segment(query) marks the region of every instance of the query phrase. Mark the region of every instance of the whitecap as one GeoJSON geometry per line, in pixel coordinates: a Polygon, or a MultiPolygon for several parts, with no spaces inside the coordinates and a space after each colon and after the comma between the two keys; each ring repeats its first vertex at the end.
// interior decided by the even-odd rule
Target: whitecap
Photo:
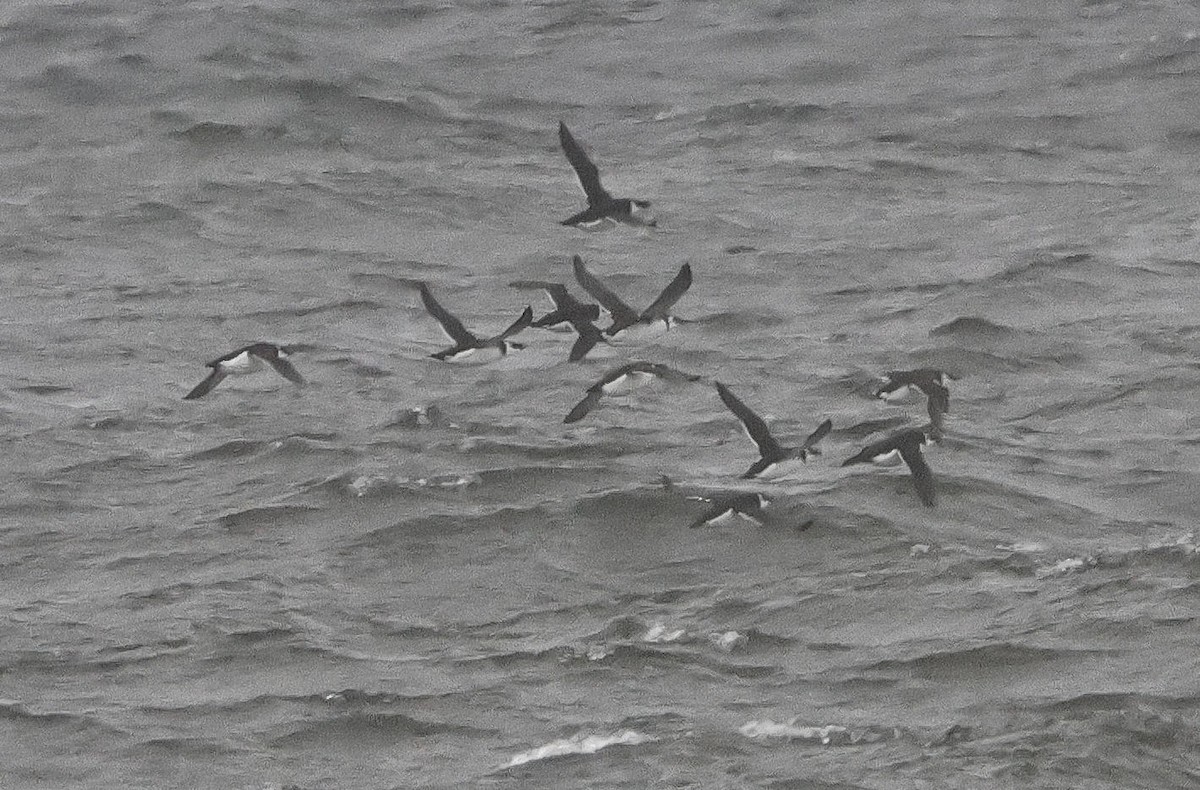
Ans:
{"type": "Polygon", "coordinates": [[[611,735],[587,735],[581,734],[565,739],[556,740],[542,746],[519,753],[510,758],[505,767],[510,768],[531,762],[557,757],[578,754],[593,754],[609,746],[620,745],[631,746],[656,741],[657,738],[631,730],[627,730],[611,735]]]}
{"type": "Polygon", "coordinates": [[[815,741],[825,745],[836,743],[844,743],[850,740],[850,731],[845,727],[838,725],[814,726],[797,726],[794,720],[784,723],[766,720],[748,722],[739,728],[739,732],[746,738],[782,738],[790,740],[804,740],[815,741]]]}
{"type": "Polygon", "coordinates": [[[668,630],[667,626],[660,622],[655,622],[648,630],[641,639],[645,642],[656,643],[664,643],[680,641],[686,634],[686,629],[680,629],[668,630]]]}

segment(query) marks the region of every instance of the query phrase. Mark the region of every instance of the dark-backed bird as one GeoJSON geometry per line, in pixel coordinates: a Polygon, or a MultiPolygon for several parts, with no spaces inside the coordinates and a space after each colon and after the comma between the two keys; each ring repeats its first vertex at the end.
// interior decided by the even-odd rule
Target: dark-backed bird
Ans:
{"type": "Polygon", "coordinates": [[[804,463],[809,455],[820,455],[818,444],[832,429],[831,420],[826,419],[797,448],[786,448],[779,444],[769,431],[764,420],[737,398],[727,386],[720,382],[715,382],[720,399],[741,422],[746,433],[759,449],[760,457],[741,477],[746,478],[762,477],[767,478],[784,476],[795,470],[796,462],[804,463]]]}
{"type": "Polygon", "coordinates": [[[184,396],[185,400],[198,399],[207,394],[229,375],[241,375],[255,372],[263,368],[264,362],[279,374],[299,386],[303,386],[305,382],[301,375],[287,359],[293,351],[292,347],[275,345],[270,343],[258,342],[238,349],[205,364],[212,369],[206,378],[184,396]]]}
{"type": "Polygon", "coordinates": [[[626,394],[657,380],[676,382],[693,382],[701,380],[701,376],[682,372],[663,364],[640,361],[635,361],[610,370],[586,390],[585,397],[574,406],[564,419],[564,423],[570,424],[579,421],[591,411],[605,395],[619,395],[626,394]]]}
{"type": "Polygon", "coordinates": [[[573,362],[581,360],[598,343],[604,341],[603,335],[593,322],[599,318],[600,308],[597,304],[586,304],[574,298],[562,284],[544,281],[523,280],[510,283],[511,287],[522,289],[533,289],[545,291],[554,305],[554,310],[531,323],[532,327],[551,327],[563,323],[568,323],[577,334],[577,338],[570,351],[568,359],[573,362]]]}
{"type": "Polygon", "coordinates": [[[899,370],[889,371],[885,374],[883,383],[876,389],[874,396],[889,401],[899,400],[907,397],[914,388],[920,390],[927,398],[936,403],[936,407],[941,414],[949,413],[949,393],[948,382],[954,378],[940,369],[922,368],[908,371],[899,370]]]}
{"type": "Polygon", "coordinates": [[[677,324],[677,319],[668,312],[692,285],[692,273],[690,264],[683,264],[677,274],[648,307],[639,313],[624,302],[587,269],[580,257],[576,255],[573,259],[574,273],[579,284],[609,312],[613,323],[603,333],[612,338],[622,334],[626,338],[639,333],[638,330],[664,331],[677,324]]]}
{"type": "Polygon", "coordinates": [[[895,465],[901,458],[909,468],[917,493],[923,504],[928,507],[933,507],[936,503],[936,494],[933,473],[923,457],[922,446],[933,442],[933,437],[927,429],[915,428],[902,431],[870,444],[842,463],[842,467],[869,462],[880,466],[895,465]]]}
{"type": "Polygon", "coordinates": [[[654,227],[657,223],[649,214],[650,202],[642,199],[615,198],[602,186],[598,169],[572,135],[564,123],[560,121],[558,130],[560,143],[567,159],[574,169],[588,202],[588,208],[562,221],[561,225],[572,226],[595,227],[604,222],[621,223],[654,227]]]}
{"type": "Polygon", "coordinates": [[[518,319],[501,333],[493,337],[481,339],[466,329],[460,320],[444,308],[433,296],[425,283],[421,281],[419,288],[423,304],[429,313],[435,318],[454,345],[429,355],[435,359],[453,362],[483,363],[505,356],[511,350],[524,348],[523,344],[507,340],[532,324],[533,317],[532,308],[528,305],[518,319]]]}

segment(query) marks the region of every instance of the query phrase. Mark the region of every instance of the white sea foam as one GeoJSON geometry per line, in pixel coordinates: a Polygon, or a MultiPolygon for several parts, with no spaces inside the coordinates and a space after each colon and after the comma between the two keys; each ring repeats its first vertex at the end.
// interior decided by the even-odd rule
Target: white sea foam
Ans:
{"type": "Polygon", "coordinates": [[[614,745],[632,746],[654,741],[658,739],[632,730],[625,730],[611,735],[591,735],[579,734],[570,738],[556,740],[544,745],[514,755],[504,767],[509,768],[536,761],[575,754],[592,754],[614,745]]]}
{"type": "Polygon", "coordinates": [[[780,738],[790,740],[803,740],[814,741],[826,745],[848,742],[851,737],[850,731],[845,727],[837,725],[813,726],[797,726],[794,719],[784,723],[767,720],[757,720],[748,722],[739,728],[739,733],[748,738],[780,738]]]}

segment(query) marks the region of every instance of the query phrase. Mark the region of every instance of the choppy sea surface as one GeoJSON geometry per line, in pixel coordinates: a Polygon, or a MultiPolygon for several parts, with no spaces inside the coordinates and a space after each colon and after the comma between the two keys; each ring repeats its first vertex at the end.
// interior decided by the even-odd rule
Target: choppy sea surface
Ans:
{"type": "Polygon", "coordinates": [[[1188,2],[862,2],[150,2],[8,2],[0,11],[0,609],[0,786],[7,788],[996,788],[1193,788],[1200,785],[1200,425],[1195,398],[1200,381],[1200,10],[1188,2]],[[581,364],[566,363],[569,334],[527,330],[528,349],[487,367],[454,367],[427,357],[446,343],[410,285],[420,278],[472,329],[499,332],[537,295],[507,287],[515,279],[571,280],[572,254],[641,307],[689,260],[696,280],[675,311],[687,322],[644,346],[601,348],[581,364]],[[576,426],[561,418],[604,371],[631,358],[660,362],[728,383],[787,442],[830,416],[836,427],[799,479],[773,484],[737,480],[757,454],[709,384],[666,384],[605,402],[576,426]],[[868,396],[882,371],[921,365],[955,372],[946,440],[927,454],[940,486],[938,507],[922,508],[903,470],[847,470],[838,464],[873,437],[924,418],[921,404],[887,405],[868,396]],[[561,118],[577,133],[614,193],[653,200],[660,227],[588,233],[556,224],[584,205],[554,132],[561,118]],[[300,390],[268,371],[183,402],[211,358],[258,339],[302,346],[294,361],[311,385],[300,390]],[[755,490],[775,497],[769,521],[689,529],[703,507],[682,494],[755,490]]]}

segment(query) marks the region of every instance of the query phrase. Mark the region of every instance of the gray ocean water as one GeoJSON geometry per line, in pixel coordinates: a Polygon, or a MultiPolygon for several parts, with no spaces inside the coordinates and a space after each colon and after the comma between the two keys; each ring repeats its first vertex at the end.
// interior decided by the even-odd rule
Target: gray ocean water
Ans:
{"type": "Polygon", "coordinates": [[[0,470],[0,788],[183,788],[1192,788],[1200,786],[1199,362],[1200,9],[1186,2],[417,2],[35,1],[0,8],[0,470]],[[427,358],[446,342],[407,282],[422,278],[470,328],[499,332],[537,295],[506,287],[516,278],[570,281],[572,254],[641,307],[689,260],[696,280],[675,311],[689,322],[643,347],[602,348],[582,364],[566,363],[569,334],[528,330],[529,349],[488,367],[453,367],[427,358]],[[709,385],[666,385],[606,403],[574,427],[560,420],[603,371],[637,357],[726,381],[788,441],[830,416],[836,427],[799,480],[771,485],[737,481],[757,453],[709,385]],[[923,407],[871,400],[870,385],[885,369],[938,365],[957,374],[945,441],[927,454],[939,483],[939,506],[922,508],[903,469],[846,471],[838,464],[880,431],[921,422],[923,407]],[[594,156],[612,192],[653,200],[660,227],[588,233],[556,224],[584,206],[554,131],[562,118],[594,156]],[[299,390],[268,371],[183,402],[211,358],[258,339],[303,345],[293,361],[311,385],[299,390]],[[769,522],[688,529],[703,507],[661,486],[665,474],[685,493],[745,488],[775,496],[769,522]]]}

